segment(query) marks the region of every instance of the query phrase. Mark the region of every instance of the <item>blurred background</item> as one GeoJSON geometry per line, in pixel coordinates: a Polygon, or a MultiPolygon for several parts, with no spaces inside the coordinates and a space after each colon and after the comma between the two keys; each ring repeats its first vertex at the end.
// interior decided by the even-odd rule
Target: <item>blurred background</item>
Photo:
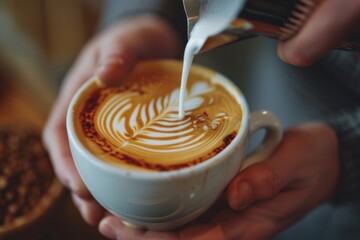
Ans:
{"type": "Polygon", "coordinates": [[[35,95],[36,105],[44,111],[48,111],[53,101],[59,85],[68,68],[72,63],[83,45],[93,34],[96,30],[99,18],[103,1],[95,0],[34,0],[30,1],[22,0],[0,0],[0,57],[2,77],[2,81],[5,81],[9,84],[21,85],[29,95],[35,95]]]}
{"type": "MultiPolygon", "coordinates": [[[[84,44],[96,31],[101,12],[103,1],[96,0],[0,0],[0,130],[9,126],[20,125],[24,124],[40,131],[44,124],[52,104],[55,99],[59,86],[64,76],[84,44]]],[[[7,236],[0,234],[0,239],[102,239],[97,230],[84,223],[73,204],[68,193],[64,192],[58,201],[47,214],[38,221],[20,233],[7,236]]]]}

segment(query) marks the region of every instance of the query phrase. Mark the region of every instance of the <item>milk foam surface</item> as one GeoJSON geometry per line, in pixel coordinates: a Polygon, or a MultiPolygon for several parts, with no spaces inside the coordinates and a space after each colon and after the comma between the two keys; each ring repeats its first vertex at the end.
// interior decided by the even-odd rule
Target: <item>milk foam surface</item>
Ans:
{"type": "Polygon", "coordinates": [[[93,153],[106,161],[126,167],[145,170],[164,171],[178,169],[196,164],[210,158],[220,152],[232,141],[241,125],[242,111],[240,106],[223,85],[212,82],[213,73],[209,74],[203,71],[194,71],[190,73],[185,102],[185,118],[178,119],[180,72],[181,74],[181,64],[175,63],[161,67],[146,67],[137,69],[126,84],[118,87],[98,88],[94,82],[82,96],[80,102],[75,108],[75,117],[78,118],[77,132],[84,145],[93,153]]]}

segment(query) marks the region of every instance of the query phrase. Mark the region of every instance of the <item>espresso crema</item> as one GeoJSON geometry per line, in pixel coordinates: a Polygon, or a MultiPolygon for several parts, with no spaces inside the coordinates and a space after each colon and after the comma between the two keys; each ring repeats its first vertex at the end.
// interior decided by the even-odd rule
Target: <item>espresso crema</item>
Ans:
{"type": "Polygon", "coordinates": [[[177,62],[145,62],[138,65],[126,82],[120,86],[103,88],[92,82],[82,94],[80,99],[74,107],[74,121],[77,134],[85,147],[100,159],[125,168],[152,171],[166,171],[179,169],[197,164],[210,158],[222,151],[234,139],[241,124],[242,116],[242,109],[236,99],[226,88],[226,84],[213,80],[216,73],[198,66],[192,67],[188,80],[185,101],[185,117],[180,119],[178,115],[179,101],[179,91],[182,65],[177,62]]]}

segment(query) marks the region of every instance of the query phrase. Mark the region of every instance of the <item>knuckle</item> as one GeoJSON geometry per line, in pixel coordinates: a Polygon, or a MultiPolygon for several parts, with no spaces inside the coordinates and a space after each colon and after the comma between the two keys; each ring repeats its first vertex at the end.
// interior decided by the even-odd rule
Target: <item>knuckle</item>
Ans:
{"type": "Polygon", "coordinates": [[[268,172],[269,176],[270,190],[270,196],[274,196],[275,195],[279,192],[281,185],[281,181],[280,176],[276,171],[272,170],[271,170],[269,171],[268,172]]]}
{"type": "Polygon", "coordinates": [[[256,198],[262,199],[266,199],[271,197],[277,194],[281,188],[282,184],[281,178],[278,172],[272,168],[268,167],[259,167],[258,171],[257,169],[257,174],[254,175],[254,180],[253,178],[255,185],[256,185],[254,190],[255,192],[256,198]]]}

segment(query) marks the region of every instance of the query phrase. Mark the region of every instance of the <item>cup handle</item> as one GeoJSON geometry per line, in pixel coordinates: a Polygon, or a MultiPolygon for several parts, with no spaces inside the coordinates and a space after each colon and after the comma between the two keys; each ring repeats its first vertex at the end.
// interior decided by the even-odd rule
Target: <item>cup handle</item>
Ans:
{"type": "Polygon", "coordinates": [[[280,121],[277,116],[270,112],[266,111],[255,111],[250,114],[250,118],[249,137],[250,137],[256,132],[261,129],[265,129],[266,133],[264,139],[251,155],[246,158],[242,166],[240,172],[246,168],[251,165],[265,160],[269,158],[279,144],[282,138],[283,132],[282,127],[280,121]]]}

